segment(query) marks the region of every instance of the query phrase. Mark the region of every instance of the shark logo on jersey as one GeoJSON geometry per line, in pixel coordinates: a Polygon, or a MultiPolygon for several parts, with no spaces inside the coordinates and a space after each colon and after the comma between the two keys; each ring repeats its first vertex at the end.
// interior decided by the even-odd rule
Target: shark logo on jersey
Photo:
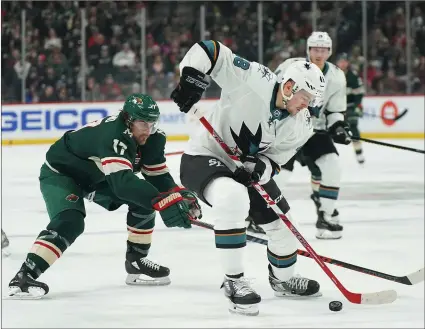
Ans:
{"type": "Polygon", "coordinates": [[[262,78],[266,78],[268,82],[269,81],[272,79],[272,74],[270,70],[266,67],[262,65],[259,65],[258,69],[259,70],[257,71],[262,73],[262,78]]]}
{"type": "Polygon", "coordinates": [[[260,123],[255,134],[253,134],[245,124],[243,121],[239,135],[234,132],[232,128],[230,128],[232,136],[237,146],[236,149],[241,151],[242,155],[254,155],[263,151],[264,151],[270,147],[271,142],[265,142],[261,141],[262,137],[262,129],[260,123]]]}

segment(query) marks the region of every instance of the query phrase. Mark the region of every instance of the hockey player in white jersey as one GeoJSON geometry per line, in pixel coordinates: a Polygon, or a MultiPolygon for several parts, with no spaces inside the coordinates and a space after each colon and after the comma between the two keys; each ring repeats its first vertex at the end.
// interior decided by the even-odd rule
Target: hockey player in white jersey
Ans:
{"type": "MultiPolygon", "coordinates": [[[[326,60],[332,55],[332,40],[326,32],[313,32],[307,41],[307,58],[321,69],[326,79],[326,87],[321,106],[310,108],[313,118],[313,126],[318,133],[314,134],[291,161],[282,167],[282,172],[276,180],[277,184],[283,189],[286,180],[288,176],[286,171],[292,171],[295,159],[308,166],[311,172],[311,181],[313,193],[311,196],[317,208],[318,218],[316,224],[316,237],[320,239],[341,239],[343,227],[339,223],[339,214],[336,207],[340,186],[341,170],[338,152],[334,143],[347,144],[351,142],[350,131],[344,116],[347,107],[346,88],[346,80],[344,72],[326,60]]],[[[299,61],[304,62],[306,58],[290,58],[280,65],[275,72],[279,78],[285,77],[286,71],[295,63],[299,61]]]]}
{"type": "Polygon", "coordinates": [[[262,226],[269,238],[267,253],[270,285],[276,296],[319,296],[320,286],[316,281],[294,275],[294,268],[297,258],[297,240],[252,186],[252,182],[259,182],[285,214],[290,216],[289,206],[272,177],[312,135],[312,122],[307,106],[323,93],[325,86],[324,76],[318,67],[306,61],[295,63],[289,67],[283,81],[279,84],[276,76],[267,67],[255,62],[250,62],[232,53],[230,49],[217,41],[210,40],[200,42],[192,46],[180,64],[181,76],[179,84],[170,96],[186,114],[200,99],[208,85],[204,76],[209,75],[222,89],[220,100],[215,105],[205,116],[227,145],[239,155],[245,167],[236,169],[232,162],[205,128],[201,126],[191,134],[188,146],[181,160],[180,175],[182,184],[196,192],[201,199],[215,209],[215,244],[220,256],[225,275],[222,287],[225,295],[230,301],[229,311],[256,316],[261,298],[253,289],[244,277],[243,256],[246,244],[245,219],[249,213],[256,223],[262,226]]]}

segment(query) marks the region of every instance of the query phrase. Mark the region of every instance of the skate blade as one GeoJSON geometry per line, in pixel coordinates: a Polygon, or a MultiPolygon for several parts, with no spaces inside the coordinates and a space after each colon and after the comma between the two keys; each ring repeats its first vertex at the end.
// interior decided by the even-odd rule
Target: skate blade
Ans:
{"type": "Polygon", "coordinates": [[[301,299],[314,298],[321,297],[322,295],[322,293],[320,291],[311,295],[302,296],[302,295],[293,294],[289,292],[281,292],[275,291],[274,294],[277,297],[281,298],[296,299],[301,299]]]}
{"type": "Polygon", "coordinates": [[[150,286],[158,286],[169,285],[171,282],[170,278],[167,276],[168,277],[153,278],[145,275],[135,274],[128,274],[125,282],[126,282],[127,285],[131,285],[150,286]]]}
{"type": "Polygon", "coordinates": [[[257,316],[259,313],[259,309],[258,304],[242,305],[244,304],[234,304],[233,302],[229,301],[229,312],[235,314],[249,316],[257,316]]]}
{"type": "Polygon", "coordinates": [[[342,231],[331,231],[323,229],[318,229],[316,233],[316,238],[319,239],[329,240],[340,239],[342,236],[342,231]]]}
{"type": "Polygon", "coordinates": [[[28,292],[22,292],[20,288],[18,287],[10,287],[7,296],[4,296],[3,299],[18,300],[34,300],[41,299],[44,295],[45,297],[46,293],[44,289],[37,287],[30,287],[28,288],[28,292]]]}

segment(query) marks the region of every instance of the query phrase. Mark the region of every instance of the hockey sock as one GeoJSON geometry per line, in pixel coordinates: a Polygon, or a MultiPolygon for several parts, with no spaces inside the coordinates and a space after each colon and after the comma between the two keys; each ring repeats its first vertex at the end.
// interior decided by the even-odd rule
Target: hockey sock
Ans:
{"type": "Polygon", "coordinates": [[[221,256],[224,272],[228,275],[238,275],[243,272],[243,259],[244,251],[246,244],[246,231],[245,227],[241,228],[222,230],[215,230],[215,241],[216,247],[219,251],[221,256]]]}
{"type": "Polygon", "coordinates": [[[36,279],[52,265],[75,240],[84,230],[84,214],[76,210],[67,210],[58,214],[48,225],[45,230],[41,231],[28,254],[24,264],[33,278],[36,279]]]}
{"type": "Polygon", "coordinates": [[[352,141],[353,145],[356,155],[361,155],[363,152],[361,142],[356,141],[352,141]]]}
{"type": "Polygon", "coordinates": [[[129,211],[127,214],[127,227],[128,235],[127,246],[126,259],[132,262],[133,261],[147,256],[151,245],[153,229],[155,224],[155,212],[148,214],[140,214],[135,212],[129,211]]]}
{"type": "Polygon", "coordinates": [[[316,163],[320,169],[321,173],[321,183],[319,188],[320,204],[320,210],[325,212],[327,215],[331,216],[335,208],[336,201],[338,198],[341,175],[340,163],[338,155],[335,153],[330,153],[322,156],[316,160],[316,163]]]}
{"type": "Polygon", "coordinates": [[[319,190],[320,186],[321,178],[320,176],[311,175],[311,185],[313,193],[313,195],[318,201],[319,199],[319,190]]]}
{"type": "Polygon", "coordinates": [[[326,186],[322,184],[321,183],[319,190],[320,201],[321,205],[320,210],[325,211],[328,215],[332,214],[335,208],[335,204],[338,197],[339,191],[339,187],[330,186],[326,186]]]}
{"type": "Polygon", "coordinates": [[[272,266],[273,272],[276,277],[277,278],[282,281],[286,281],[290,279],[293,274],[294,266],[297,261],[297,253],[296,251],[288,255],[279,255],[271,251],[268,246],[267,251],[267,255],[269,262],[272,266]]]}

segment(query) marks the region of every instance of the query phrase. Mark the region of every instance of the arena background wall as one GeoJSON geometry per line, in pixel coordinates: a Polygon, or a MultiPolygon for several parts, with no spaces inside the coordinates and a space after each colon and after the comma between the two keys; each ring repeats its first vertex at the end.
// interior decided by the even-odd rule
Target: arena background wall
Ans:
{"type": "MultiPolygon", "coordinates": [[[[25,104],[2,105],[2,145],[39,144],[45,144],[52,143],[56,140],[67,130],[78,129],[89,122],[117,112],[122,107],[122,102],[77,102],[73,103],[25,104]]],[[[368,96],[363,99],[364,115],[359,122],[362,137],[369,138],[403,138],[424,139],[424,130],[425,95],[417,96],[368,96]],[[408,110],[407,114],[394,123],[391,119],[405,110],[408,110]]],[[[176,105],[169,100],[158,101],[161,111],[160,126],[166,133],[169,141],[187,141],[191,126],[190,118],[179,111],[176,105]]],[[[206,111],[210,110],[217,99],[200,100],[200,106],[206,111]]]]}

